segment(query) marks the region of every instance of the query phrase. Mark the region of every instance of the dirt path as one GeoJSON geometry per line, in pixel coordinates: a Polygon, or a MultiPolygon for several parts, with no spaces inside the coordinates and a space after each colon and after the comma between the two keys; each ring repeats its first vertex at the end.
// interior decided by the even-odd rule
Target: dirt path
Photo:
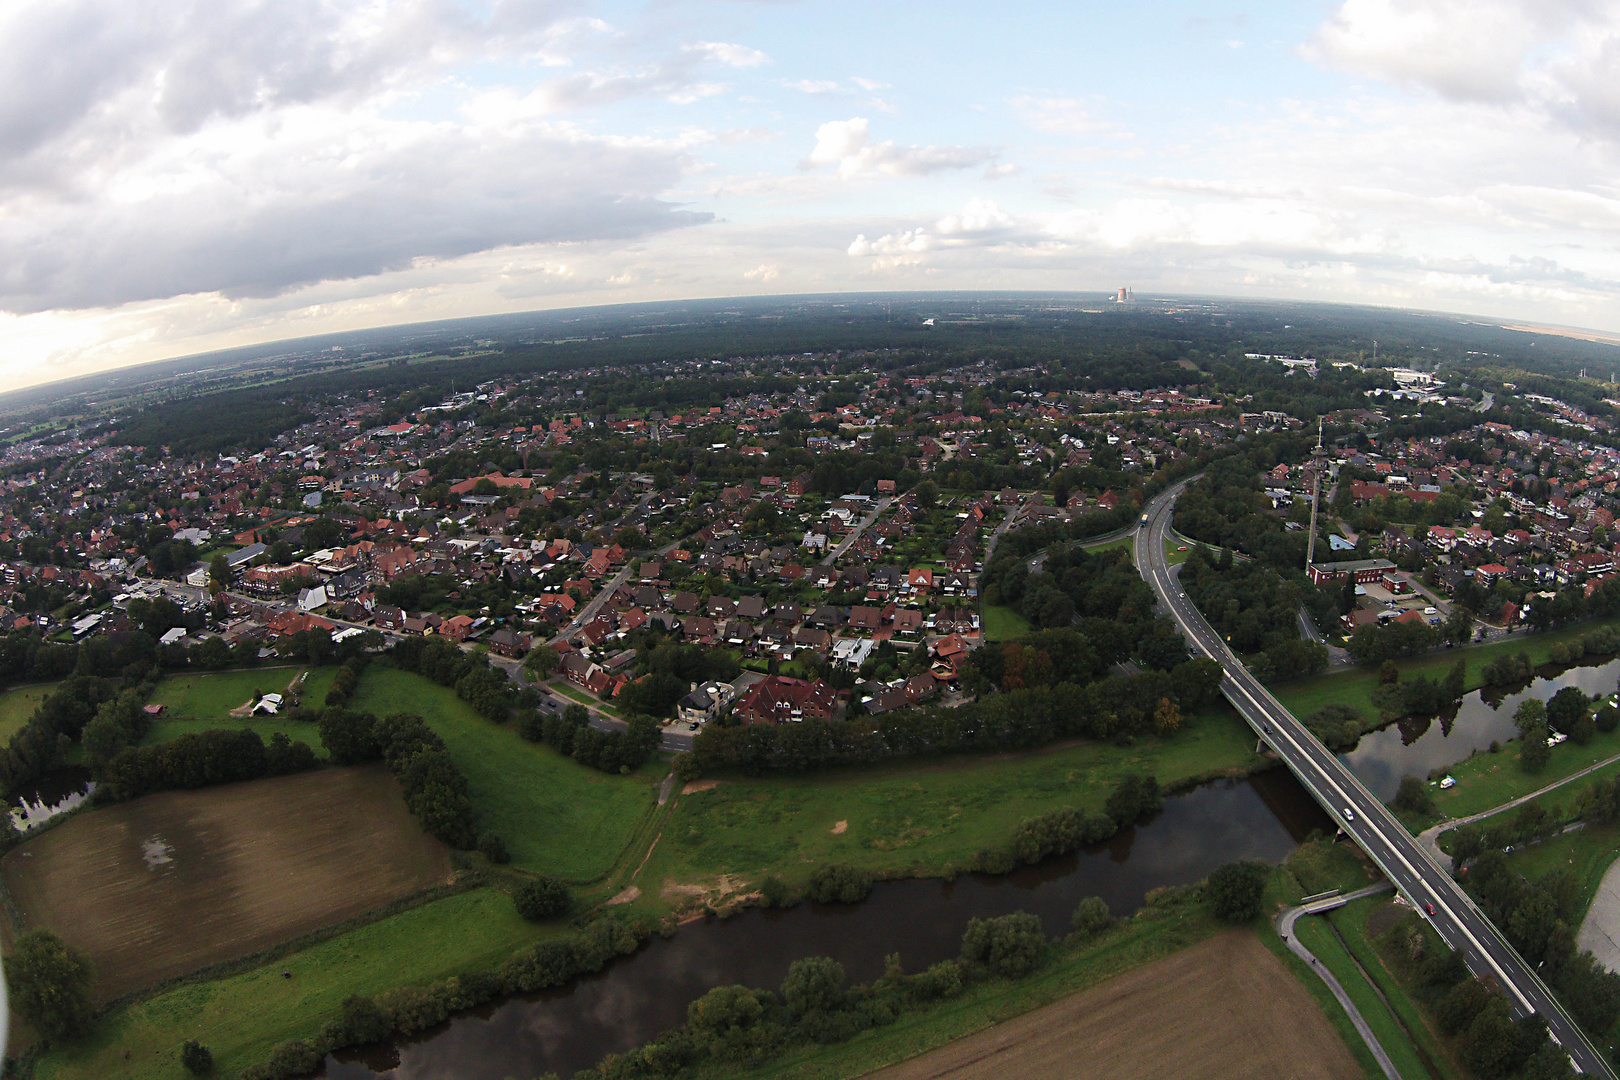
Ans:
{"type": "Polygon", "coordinates": [[[1260,1080],[1361,1080],[1363,1072],[1310,993],[1251,932],[1235,930],[1062,1000],[869,1076],[874,1080],[1140,1080],[1172,1077],[1184,1080],[1253,1078],[1260,1080]]]}

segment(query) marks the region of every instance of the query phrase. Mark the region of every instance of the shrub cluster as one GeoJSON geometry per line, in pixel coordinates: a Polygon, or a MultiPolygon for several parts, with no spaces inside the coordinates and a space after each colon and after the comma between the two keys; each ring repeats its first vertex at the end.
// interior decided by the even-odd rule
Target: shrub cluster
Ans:
{"type": "Polygon", "coordinates": [[[564,914],[568,911],[572,903],[571,895],[563,883],[551,877],[540,876],[525,882],[517,888],[513,895],[515,905],[519,913],[527,920],[538,921],[564,914]]]}
{"type": "Polygon", "coordinates": [[[805,895],[815,902],[853,904],[865,899],[872,892],[873,882],[871,874],[863,870],[841,864],[822,864],[814,870],[807,885],[805,895]]]}
{"type": "Polygon", "coordinates": [[[1110,793],[1103,812],[1087,812],[1069,807],[1056,808],[1024,820],[1015,833],[1009,849],[991,848],[980,850],[975,857],[974,868],[985,873],[1000,874],[1010,872],[1019,862],[1032,864],[1051,856],[1108,839],[1122,828],[1163,807],[1163,793],[1155,777],[1149,775],[1127,774],[1110,793]]]}
{"type": "Polygon", "coordinates": [[[341,706],[351,698],[358,686],[359,680],[368,658],[363,654],[359,654],[345,662],[339,667],[322,703],[327,707],[341,706]]]}
{"type": "Polygon", "coordinates": [[[1575,664],[1587,656],[1608,657],[1620,652],[1620,627],[1602,626],[1574,641],[1553,643],[1549,648],[1549,662],[1556,665],[1575,664]]]}
{"type": "Polygon", "coordinates": [[[1362,715],[1354,706],[1342,703],[1333,703],[1322,707],[1303,719],[1304,726],[1329,750],[1338,751],[1354,748],[1362,733],[1362,715]]]}
{"type": "Polygon", "coordinates": [[[1483,684],[1487,686],[1503,686],[1529,682],[1534,677],[1535,667],[1526,653],[1520,652],[1516,654],[1500,656],[1486,664],[1482,670],[1481,677],[1483,684]]]}
{"type": "Polygon", "coordinates": [[[659,747],[660,735],[657,721],[650,716],[635,716],[629,722],[627,731],[604,732],[589,726],[589,712],[581,705],[571,704],[560,713],[533,713],[525,719],[520,730],[524,738],[544,743],[583,764],[605,772],[626,774],[641,766],[659,747]]]}

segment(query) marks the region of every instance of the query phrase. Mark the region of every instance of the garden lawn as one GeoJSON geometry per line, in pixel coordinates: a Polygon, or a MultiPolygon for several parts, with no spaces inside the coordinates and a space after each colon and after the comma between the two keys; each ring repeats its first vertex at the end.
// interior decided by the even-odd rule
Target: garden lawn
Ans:
{"type": "MultiPolygon", "coordinates": [[[[1520,769],[1520,740],[1504,742],[1499,753],[1479,753],[1454,765],[1449,772],[1457,781],[1456,787],[1443,791],[1431,786],[1436,809],[1446,817],[1459,818],[1482,812],[1544,787],[1600,761],[1620,754],[1620,731],[1597,734],[1584,747],[1569,740],[1551,749],[1547,766],[1533,775],[1520,769]]],[[[1593,780],[1612,774],[1617,766],[1611,765],[1549,794],[1565,800],[1593,780]]]]}
{"type": "MultiPolygon", "coordinates": [[[[150,700],[151,704],[166,705],[171,718],[187,717],[199,721],[235,721],[228,713],[253,699],[255,691],[286,694],[288,685],[303,668],[296,665],[214,673],[191,672],[169,676],[160,681],[150,700]]],[[[336,668],[313,670],[308,677],[302,695],[305,702],[318,711],[336,668]]]]}
{"type": "Polygon", "coordinates": [[[7,691],[0,695],[0,744],[8,743],[12,736],[24,727],[44,698],[57,688],[58,683],[47,683],[7,691]]]}
{"type": "Polygon", "coordinates": [[[1030,622],[1011,607],[996,605],[985,605],[982,612],[981,625],[983,637],[988,642],[1020,637],[1029,633],[1031,629],[1030,622]]]}
{"type": "Polygon", "coordinates": [[[827,771],[804,777],[727,778],[681,796],[665,824],[659,842],[638,882],[644,897],[679,906],[682,897],[713,890],[721,875],[734,875],[754,884],[774,874],[798,889],[817,865],[829,862],[856,865],[880,875],[940,874],[969,867],[981,848],[1008,846],[1021,822],[1037,814],[1066,805],[1099,811],[1118,779],[1130,772],[1152,772],[1164,786],[1181,786],[1200,779],[1245,774],[1261,764],[1249,728],[1223,703],[1194,717],[1173,740],[1144,739],[1129,747],[1087,742],[1066,744],[1034,752],[983,757],[955,757],[827,771]]]}
{"type": "Polygon", "coordinates": [[[131,1080],[171,1080],[185,1074],[177,1058],[182,1041],[200,1035],[213,1053],[217,1075],[234,1076],[264,1059],[275,1044],[287,1038],[308,1038],[337,1013],[340,1003],[351,994],[373,995],[397,986],[427,983],[467,971],[494,969],[523,946],[571,931],[565,923],[532,924],[518,916],[509,897],[490,887],[431,902],[380,920],[241,973],[216,980],[176,986],[134,1004],[117,1008],[99,1023],[90,1037],[40,1058],[33,1075],[39,1080],[100,1080],[111,1076],[131,1080]]]}
{"type": "Polygon", "coordinates": [[[349,706],[384,716],[396,712],[419,713],[447,744],[452,759],[468,780],[470,797],[479,817],[480,827],[497,833],[505,841],[515,865],[578,883],[596,882],[608,873],[656,805],[657,785],[668,769],[660,759],[629,776],[609,775],[576,763],[543,744],[527,742],[510,726],[500,726],[480,716],[450,690],[418,675],[374,665],[365,672],[349,706]]]}
{"type": "MultiPolygon", "coordinates": [[[[1485,665],[1501,656],[1525,652],[1537,666],[1547,663],[1549,649],[1553,644],[1578,638],[1604,625],[1620,625],[1620,618],[1582,623],[1548,633],[1524,635],[1482,645],[1463,647],[1396,661],[1403,679],[1421,674],[1439,680],[1460,659],[1467,661],[1465,684],[1468,690],[1478,689],[1482,684],[1480,675],[1485,665]]],[[[1379,722],[1378,711],[1373,702],[1373,693],[1378,685],[1378,667],[1366,666],[1278,685],[1272,688],[1273,695],[1297,718],[1303,719],[1328,704],[1341,703],[1350,704],[1361,711],[1365,725],[1369,728],[1379,722]]]]}

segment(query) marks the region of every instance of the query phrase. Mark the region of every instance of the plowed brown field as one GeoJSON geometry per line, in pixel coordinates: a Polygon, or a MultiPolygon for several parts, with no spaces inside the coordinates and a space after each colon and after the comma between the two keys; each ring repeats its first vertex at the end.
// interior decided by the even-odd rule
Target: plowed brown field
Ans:
{"type": "Polygon", "coordinates": [[[448,880],[448,850],[424,834],[406,809],[397,784],[381,765],[358,768],[330,769],[197,791],[162,793],[82,814],[8,854],[0,864],[0,871],[28,926],[48,928],[88,954],[97,970],[97,996],[105,999],[211,963],[238,957],[448,880]]]}
{"type": "Polygon", "coordinates": [[[1065,999],[871,1075],[868,1080],[1126,1080],[1172,1077],[1182,1080],[1361,1080],[1363,1073],[1309,991],[1248,931],[1231,931],[1065,999]]]}

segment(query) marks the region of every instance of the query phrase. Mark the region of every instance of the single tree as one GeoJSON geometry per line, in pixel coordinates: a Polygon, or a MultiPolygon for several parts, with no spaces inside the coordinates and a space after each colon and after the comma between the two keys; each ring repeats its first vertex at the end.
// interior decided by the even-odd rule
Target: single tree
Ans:
{"type": "Polygon", "coordinates": [[[571,905],[571,897],[566,886],[553,878],[541,876],[524,883],[514,894],[514,902],[520,914],[527,920],[538,921],[565,913],[571,905]]]}
{"type": "Polygon", "coordinates": [[[194,1040],[187,1040],[181,1047],[181,1061],[184,1068],[193,1075],[199,1077],[209,1075],[213,1070],[213,1059],[210,1049],[194,1040]]]}
{"type": "Polygon", "coordinates": [[[1433,810],[1433,799],[1427,784],[1420,777],[1408,775],[1402,778],[1394,803],[1397,808],[1416,813],[1427,813],[1433,810]]]}
{"type": "Polygon", "coordinates": [[[1107,903],[1100,897],[1093,896],[1082,899],[1072,914],[1071,925],[1074,932],[1082,938],[1094,937],[1112,924],[1113,918],[1107,903]]]}
{"type": "Polygon", "coordinates": [[[1211,873],[1206,883],[1204,892],[1213,913],[1222,920],[1235,923],[1249,921],[1260,914],[1267,869],[1263,863],[1251,860],[1228,863],[1211,873]]]}
{"type": "Polygon", "coordinates": [[[31,930],[17,937],[13,955],[6,966],[11,988],[11,999],[20,1013],[48,1037],[55,1039],[70,1039],[88,1030],[92,1014],[90,994],[92,971],[87,959],[48,930],[31,930]]]}

